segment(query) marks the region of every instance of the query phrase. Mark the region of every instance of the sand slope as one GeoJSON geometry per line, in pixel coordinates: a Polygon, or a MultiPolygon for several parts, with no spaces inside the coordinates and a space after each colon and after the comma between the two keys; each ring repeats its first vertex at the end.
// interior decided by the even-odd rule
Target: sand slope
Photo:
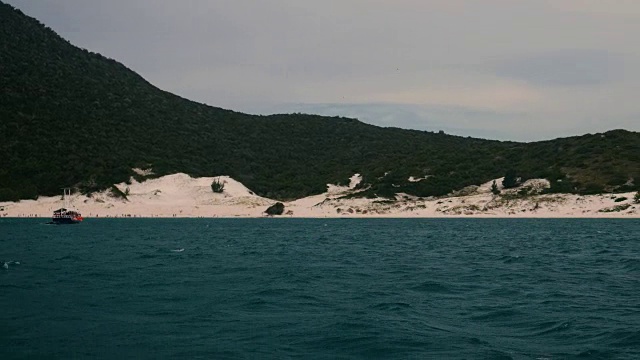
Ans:
{"type": "MultiPolygon", "coordinates": [[[[580,196],[569,194],[532,195],[522,196],[517,194],[520,189],[504,190],[498,197],[490,192],[492,182],[463,189],[443,198],[422,199],[400,193],[395,200],[383,199],[344,199],[345,195],[352,193],[360,178],[355,174],[349,187],[329,185],[326,193],[308,197],[285,203],[285,217],[538,217],[542,218],[563,217],[601,217],[640,218],[640,204],[633,204],[634,193],[580,196]]],[[[262,217],[266,208],[277,201],[258,196],[242,184],[227,176],[195,178],[179,173],[145,181],[116,184],[119,189],[128,193],[127,199],[114,197],[110,190],[88,196],[76,194],[67,199],[69,207],[77,209],[86,217],[262,217]],[[215,178],[225,183],[224,192],[214,194],[210,185],[215,178]]],[[[65,203],[61,196],[55,196],[17,202],[0,202],[0,217],[50,217],[53,210],[63,207],[65,203]]],[[[532,193],[536,193],[549,186],[547,180],[530,180],[522,185],[532,193]]]]}

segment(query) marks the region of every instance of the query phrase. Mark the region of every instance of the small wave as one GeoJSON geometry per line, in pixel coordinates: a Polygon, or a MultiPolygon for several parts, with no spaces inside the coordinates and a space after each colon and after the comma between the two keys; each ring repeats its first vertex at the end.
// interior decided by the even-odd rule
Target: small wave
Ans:
{"type": "Polygon", "coordinates": [[[555,333],[561,331],[563,331],[571,327],[571,321],[567,321],[565,322],[548,322],[541,325],[539,331],[538,331],[532,335],[536,336],[545,335],[552,333],[555,333]]]}
{"type": "Polygon", "coordinates": [[[20,265],[20,262],[18,261],[6,261],[5,263],[4,261],[2,267],[5,269],[9,269],[9,266],[12,265],[20,265]]]}
{"type": "Polygon", "coordinates": [[[511,360],[515,359],[512,356],[505,352],[497,350],[488,350],[484,355],[483,357],[488,359],[505,360],[511,360]]]}
{"type": "Polygon", "coordinates": [[[182,252],[186,249],[182,248],[178,248],[180,249],[176,249],[170,250],[173,252],[182,252]]]}
{"type": "Polygon", "coordinates": [[[383,303],[379,303],[368,307],[371,309],[390,311],[396,311],[411,308],[411,305],[407,303],[399,302],[387,302],[383,303]]]}
{"type": "Polygon", "coordinates": [[[616,340],[612,342],[612,345],[619,347],[634,347],[640,345],[640,331],[634,331],[630,332],[626,331],[618,331],[611,334],[610,337],[616,340]]]}
{"type": "Polygon", "coordinates": [[[298,295],[295,295],[292,297],[295,301],[296,304],[304,306],[313,306],[318,305],[322,303],[320,299],[318,297],[306,294],[302,294],[298,295]]]}
{"type": "Polygon", "coordinates": [[[628,258],[620,261],[622,264],[623,269],[630,271],[636,271],[640,270],[640,259],[636,258],[628,258]]]}
{"type": "Polygon", "coordinates": [[[77,261],[81,260],[81,258],[75,255],[68,255],[55,259],[57,261],[68,260],[77,261]]]}
{"type": "Polygon", "coordinates": [[[4,292],[5,289],[9,290],[10,289],[15,289],[24,290],[29,289],[29,286],[14,284],[6,284],[0,283],[0,290],[4,292]]]}
{"type": "Polygon", "coordinates": [[[500,310],[490,311],[483,314],[472,316],[471,319],[475,321],[502,321],[508,318],[512,318],[523,314],[521,312],[513,309],[502,309],[500,310]]]}
{"type": "Polygon", "coordinates": [[[612,354],[608,352],[604,352],[597,350],[593,350],[589,349],[581,352],[576,356],[576,358],[581,359],[598,359],[611,358],[612,354]]]}
{"type": "Polygon", "coordinates": [[[468,339],[468,342],[473,345],[491,345],[490,343],[486,341],[475,337],[472,337],[468,339]]]}
{"type": "Polygon", "coordinates": [[[253,308],[255,311],[255,308],[261,307],[268,306],[270,303],[264,299],[260,298],[253,298],[248,301],[244,303],[242,307],[245,308],[253,308]]]}
{"type": "Polygon", "coordinates": [[[492,289],[487,292],[488,295],[493,296],[507,297],[514,296],[521,294],[521,289],[517,287],[512,287],[502,286],[504,287],[500,287],[492,289]]]}
{"type": "Polygon", "coordinates": [[[281,297],[291,293],[291,290],[284,288],[271,288],[267,289],[264,289],[259,291],[255,293],[255,297],[256,296],[260,298],[268,298],[281,297]]]}
{"type": "Polygon", "coordinates": [[[522,259],[524,258],[520,255],[504,255],[506,256],[502,256],[500,259],[502,262],[507,264],[516,262],[524,260],[522,259]]]}
{"type": "Polygon", "coordinates": [[[425,281],[420,284],[417,285],[412,288],[413,290],[418,291],[432,293],[451,293],[451,289],[448,287],[438,282],[430,281],[425,281]]]}

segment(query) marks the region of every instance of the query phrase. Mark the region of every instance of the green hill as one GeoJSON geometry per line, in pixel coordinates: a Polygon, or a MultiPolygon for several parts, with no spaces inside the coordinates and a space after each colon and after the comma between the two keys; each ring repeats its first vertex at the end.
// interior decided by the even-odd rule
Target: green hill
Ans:
{"type": "Polygon", "coordinates": [[[618,130],[605,133],[531,143],[502,142],[460,137],[437,133],[371,126],[354,119],[299,114],[264,116],[254,116],[192,102],[157,88],[123,65],[102,55],[77,48],[37,21],[0,1],[0,201],[58,194],[61,187],[73,186],[84,192],[91,192],[130,178],[133,167],[152,167],[157,176],[184,171],[193,176],[229,175],[261,195],[279,199],[290,199],[323,192],[327,183],[344,183],[353,173],[361,173],[371,186],[367,194],[390,195],[396,192],[405,192],[421,196],[442,195],[465,186],[485,182],[513,170],[521,178],[542,177],[551,179],[557,191],[592,192],[639,189],[640,180],[640,133],[618,130]],[[408,182],[409,176],[429,178],[417,183],[408,182]]]}

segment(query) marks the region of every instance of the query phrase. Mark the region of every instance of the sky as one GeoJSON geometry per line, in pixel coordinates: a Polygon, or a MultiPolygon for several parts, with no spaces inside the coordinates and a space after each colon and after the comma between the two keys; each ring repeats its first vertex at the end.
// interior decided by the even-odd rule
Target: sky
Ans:
{"type": "Polygon", "coordinates": [[[352,117],[379,126],[446,132],[451,134],[502,140],[533,141],[620,129],[640,131],[640,55],[640,0],[230,0],[3,0],[42,22],[75,45],[119,61],[161,89],[201,103],[254,114],[290,113],[295,112],[352,117]]]}

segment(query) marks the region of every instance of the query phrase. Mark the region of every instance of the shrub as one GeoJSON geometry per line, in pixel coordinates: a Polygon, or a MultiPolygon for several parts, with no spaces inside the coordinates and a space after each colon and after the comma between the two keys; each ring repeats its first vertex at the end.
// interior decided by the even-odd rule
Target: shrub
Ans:
{"type": "Polygon", "coordinates": [[[129,190],[127,187],[126,192],[121,191],[117,186],[113,185],[112,185],[110,191],[111,189],[111,193],[110,195],[115,198],[120,198],[124,200],[128,200],[127,196],[129,192],[129,190]]]}
{"type": "Polygon", "coordinates": [[[562,178],[554,180],[550,179],[550,187],[543,190],[542,192],[543,194],[556,193],[570,193],[574,192],[574,186],[569,179],[565,178],[562,178]]]}
{"type": "Polygon", "coordinates": [[[621,202],[627,200],[627,198],[625,197],[619,197],[615,199],[614,202],[621,202]]]}
{"type": "Polygon", "coordinates": [[[640,204],[640,191],[639,191],[635,194],[634,199],[634,203],[639,204],[640,204]]]}
{"type": "Polygon", "coordinates": [[[519,184],[518,179],[514,170],[508,170],[506,173],[502,183],[503,183],[503,187],[507,189],[517,187],[519,184]]]}
{"type": "Polygon", "coordinates": [[[601,194],[605,192],[603,186],[595,183],[588,183],[579,190],[579,193],[583,195],[601,194]]]}
{"type": "Polygon", "coordinates": [[[221,193],[224,191],[225,183],[218,178],[217,178],[215,179],[214,179],[211,185],[212,191],[215,193],[221,193]]]}
{"type": "Polygon", "coordinates": [[[518,191],[518,195],[522,196],[526,196],[530,194],[531,192],[531,188],[529,187],[524,187],[518,191]]]}
{"type": "Polygon", "coordinates": [[[349,178],[347,178],[340,181],[338,181],[336,185],[341,186],[349,186],[351,181],[351,179],[349,178]]]}
{"type": "Polygon", "coordinates": [[[496,195],[500,194],[500,190],[499,190],[495,180],[494,180],[491,187],[491,192],[495,195],[496,195]]]}
{"type": "Polygon", "coordinates": [[[598,211],[600,212],[606,213],[615,212],[620,212],[628,209],[628,208],[632,206],[629,204],[620,204],[622,205],[617,205],[613,207],[609,208],[605,208],[598,211]]]}

